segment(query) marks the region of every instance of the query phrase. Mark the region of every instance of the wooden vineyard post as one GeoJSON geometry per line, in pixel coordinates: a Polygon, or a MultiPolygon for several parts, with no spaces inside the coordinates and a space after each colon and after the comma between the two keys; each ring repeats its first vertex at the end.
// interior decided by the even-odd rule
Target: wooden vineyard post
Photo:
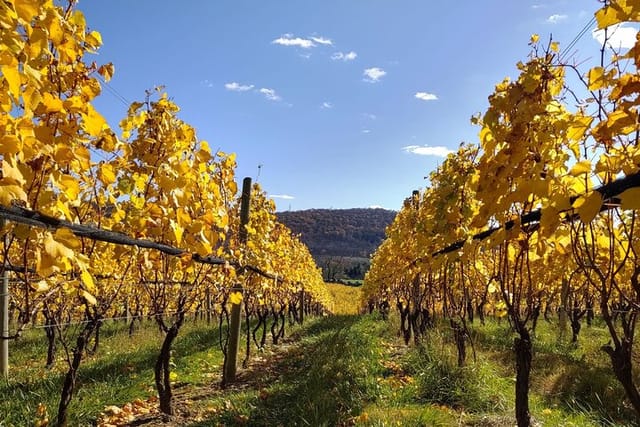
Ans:
{"type": "Polygon", "coordinates": [[[212,307],[211,302],[211,291],[209,287],[207,287],[206,292],[205,308],[206,310],[206,320],[207,324],[211,324],[211,311],[212,307]]]}
{"type": "Polygon", "coordinates": [[[129,302],[129,298],[128,295],[125,299],[124,306],[125,304],[125,320],[127,325],[129,325],[131,322],[131,312],[129,302]]]}
{"type": "Polygon", "coordinates": [[[300,291],[300,324],[303,324],[304,320],[305,300],[305,295],[304,286],[303,286],[300,291]]]}
{"type": "MultiPolygon", "coordinates": [[[[227,348],[227,354],[225,366],[224,380],[225,385],[235,381],[237,366],[237,356],[239,349],[241,326],[241,309],[242,301],[239,297],[236,301],[232,296],[232,301],[230,317],[230,333],[227,348]]],[[[232,289],[232,295],[239,293],[242,296],[243,289],[240,284],[236,284],[232,289]]]]}
{"type": "MultiPolygon", "coordinates": [[[[9,307],[9,272],[6,268],[8,264],[6,257],[3,261],[2,276],[2,280],[0,286],[0,333],[2,337],[0,340],[0,373],[4,378],[8,378],[8,364],[9,350],[8,346],[9,342],[8,338],[9,334],[9,315],[8,311],[9,307]]],[[[4,221],[0,221],[0,228],[4,227],[4,221]]],[[[4,248],[6,256],[6,247],[7,239],[5,235],[5,246],[4,248]]]]}
{"type": "MultiPolygon", "coordinates": [[[[236,284],[231,292],[232,297],[230,299],[232,304],[230,318],[230,327],[229,338],[224,366],[223,380],[223,384],[226,385],[235,381],[237,366],[237,356],[239,348],[241,325],[241,315],[242,295],[243,289],[240,284],[236,284]]],[[[245,177],[243,181],[240,215],[240,219],[239,240],[241,245],[245,245],[248,237],[246,226],[249,220],[250,206],[251,178],[245,177]]]]}

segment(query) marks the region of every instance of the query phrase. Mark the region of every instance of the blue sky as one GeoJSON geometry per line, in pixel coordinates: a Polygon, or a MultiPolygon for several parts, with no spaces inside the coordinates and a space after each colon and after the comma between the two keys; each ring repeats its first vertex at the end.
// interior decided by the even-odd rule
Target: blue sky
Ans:
{"type": "MultiPolygon", "coordinates": [[[[102,33],[104,44],[95,60],[99,63],[114,62],[116,74],[95,105],[115,127],[128,109],[123,101],[143,100],[145,90],[161,84],[181,108],[180,117],[196,128],[200,139],[207,140],[212,148],[237,153],[239,182],[246,175],[257,179],[277,204],[278,210],[380,206],[397,210],[412,190],[426,186],[424,178],[441,160],[447,150],[455,150],[461,141],[476,142],[478,129],[469,123],[470,116],[483,111],[495,84],[507,76],[515,76],[515,62],[526,59],[530,35],[537,32],[545,41],[551,35],[565,47],[590,20],[600,4],[595,0],[537,1],[516,0],[450,1],[405,0],[214,0],[167,1],[163,0],[82,0],[77,7],[85,13],[89,26],[102,33]]],[[[590,29],[571,52],[577,61],[596,61],[600,49],[590,29]]]]}

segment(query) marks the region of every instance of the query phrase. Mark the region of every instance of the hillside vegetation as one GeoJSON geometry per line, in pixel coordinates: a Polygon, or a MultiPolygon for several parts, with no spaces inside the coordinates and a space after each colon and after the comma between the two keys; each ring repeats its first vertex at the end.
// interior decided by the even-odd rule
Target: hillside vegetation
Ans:
{"type": "Polygon", "coordinates": [[[383,209],[354,208],[337,210],[333,209],[317,209],[281,212],[277,213],[278,220],[288,226],[294,234],[300,234],[302,240],[309,248],[314,257],[323,256],[368,258],[384,239],[385,228],[392,222],[397,212],[383,209]]]}

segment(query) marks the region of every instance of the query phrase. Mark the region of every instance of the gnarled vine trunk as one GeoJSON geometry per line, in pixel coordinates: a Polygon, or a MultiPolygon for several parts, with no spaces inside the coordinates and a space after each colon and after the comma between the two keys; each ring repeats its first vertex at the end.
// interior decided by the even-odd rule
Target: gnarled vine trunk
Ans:
{"type": "Polygon", "coordinates": [[[170,374],[170,361],[172,344],[177,336],[184,320],[184,313],[180,311],[176,320],[167,331],[158,357],[154,369],[154,376],[156,387],[158,393],[160,410],[167,415],[173,415],[172,394],[170,374]]]}
{"type": "Polygon", "coordinates": [[[516,418],[518,427],[529,427],[531,423],[528,398],[530,377],[532,358],[532,343],[529,331],[522,324],[516,329],[519,336],[514,339],[514,347],[516,358],[516,418]]]}

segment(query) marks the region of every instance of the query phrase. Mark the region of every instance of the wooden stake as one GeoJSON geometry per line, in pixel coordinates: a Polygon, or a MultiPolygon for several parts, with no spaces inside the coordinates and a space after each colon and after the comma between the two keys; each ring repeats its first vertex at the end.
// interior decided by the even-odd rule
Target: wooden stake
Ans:
{"type": "MultiPolygon", "coordinates": [[[[9,315],[8,311],[9,307],[9,271],[5,268],[8,263],[5,258],[3,261],[3,267],[2,282],[0,286],[0,333],[3,338],[0,338],[0,375],[6,379],[8,376],[9,340],[5,338],[9,336],[9,315]]],[[[0,221],[0,228],[4,227],[4,221],[0,221]]],[[[7,236],[5,236],[5,254],[6,252],[7,236]]]]}
{"type": "MultiPolygon", "coordinates": [[[[241,311],[242,299],[236,301],[232,298],[229,339],[227,349],[227,353],[225,359],[223,381],[225,385],[234,382],[236,377],[237,361],[237,356],[239,348],[241,325],[241,311]]],[[[250,206],[251,178],[245,177],[243,183],[240,217],[240,223],[239,238],[241,245],[246,244],[248,235],[246,228],[249,220],[250,206]]],[[[236,284],[232,290],[232,295],[239,292],[242,294],[243,290],[241,284],[236,284]]]]}

